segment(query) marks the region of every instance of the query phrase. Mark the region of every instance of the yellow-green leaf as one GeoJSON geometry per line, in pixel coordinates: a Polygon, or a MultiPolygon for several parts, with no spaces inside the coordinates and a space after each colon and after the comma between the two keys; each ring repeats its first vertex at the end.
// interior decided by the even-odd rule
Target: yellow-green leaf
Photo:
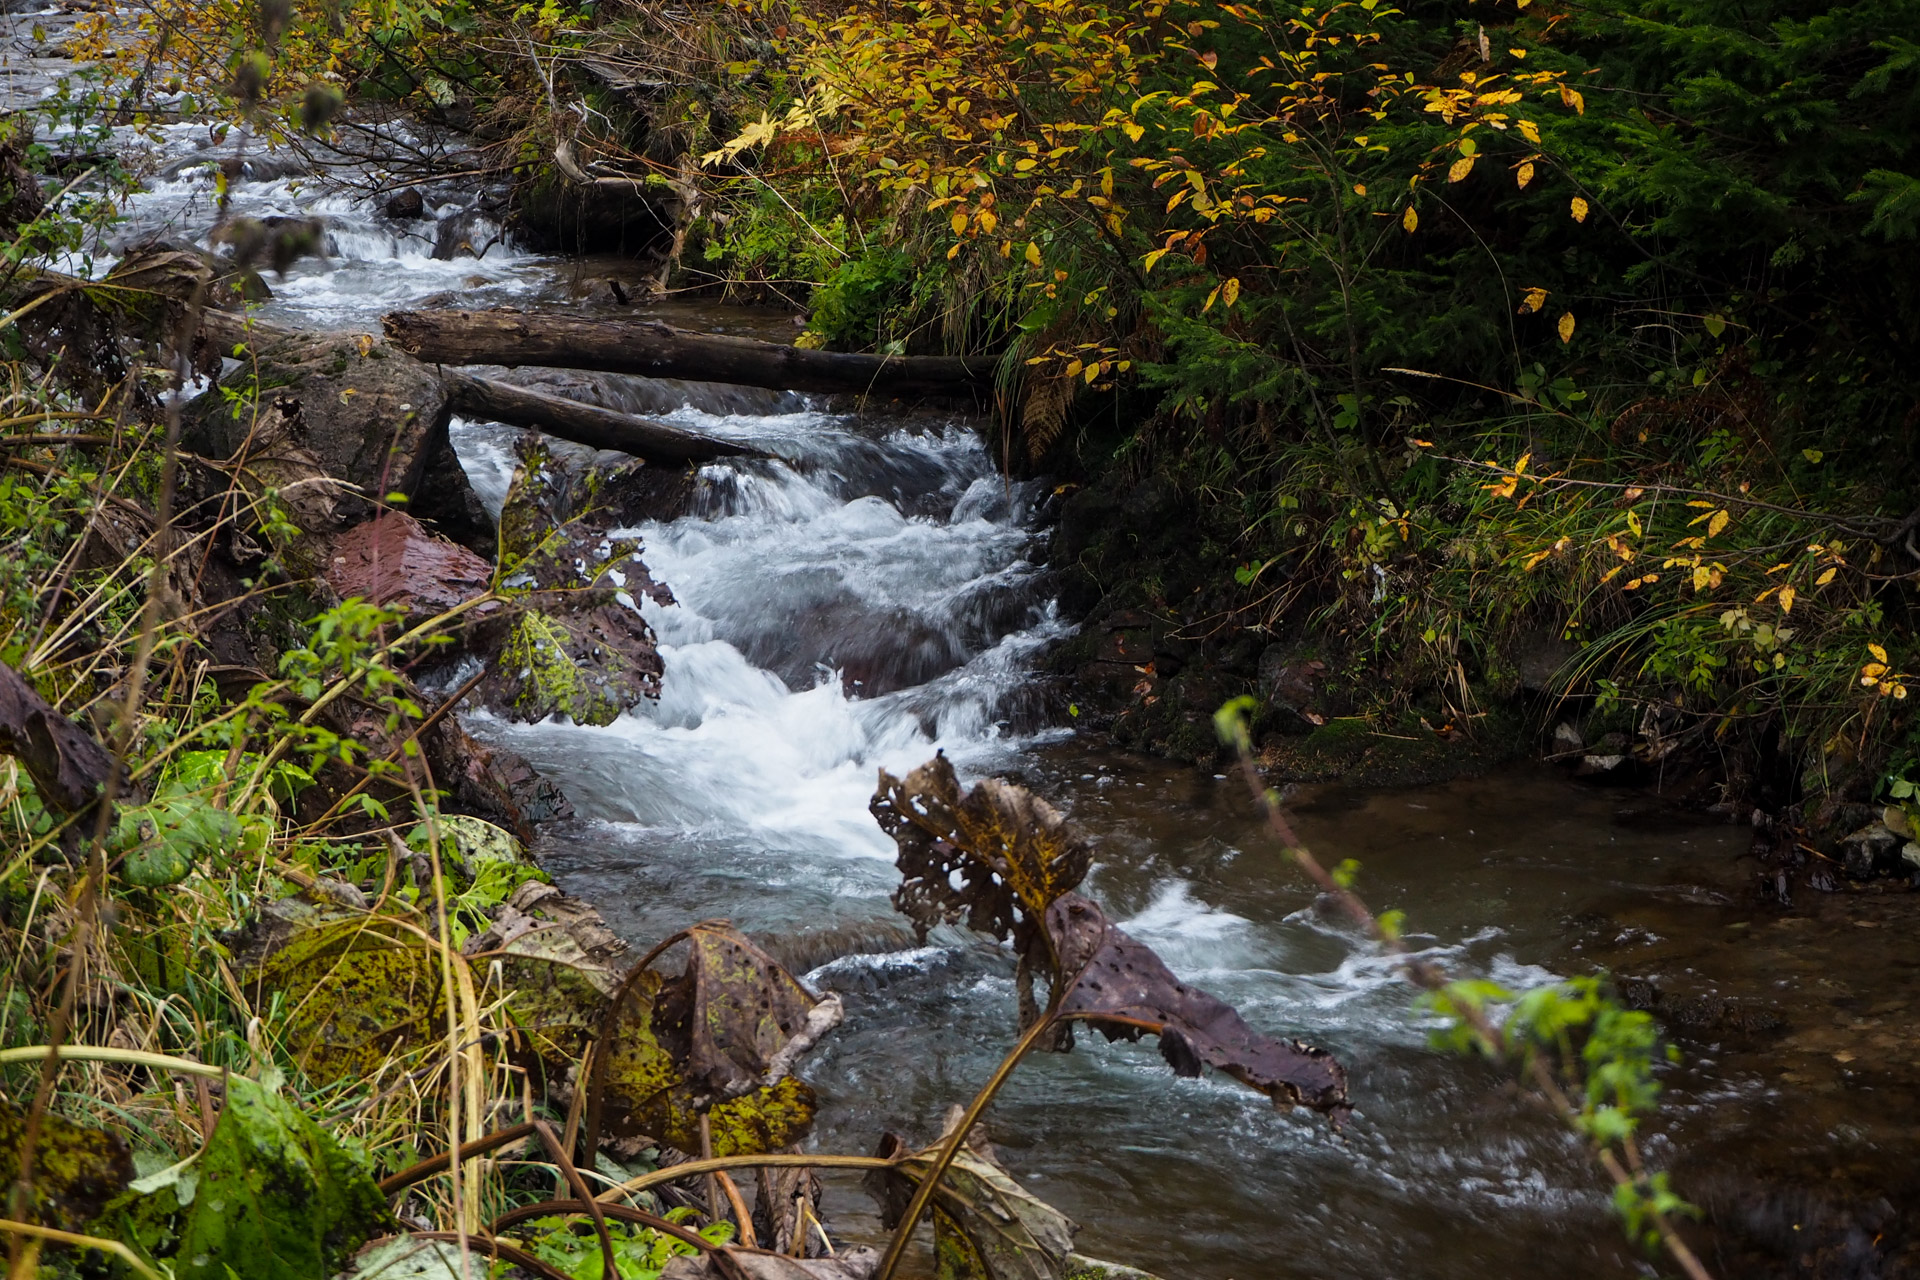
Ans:
{"type": "Polygon", "coordinates": [[[1227,307],[1231,307],[1235,304],[1240,293],[1240,281],[1236,278],[1230,278],[1221,285],[1221,293],[1222,299],[1227,307]]]}

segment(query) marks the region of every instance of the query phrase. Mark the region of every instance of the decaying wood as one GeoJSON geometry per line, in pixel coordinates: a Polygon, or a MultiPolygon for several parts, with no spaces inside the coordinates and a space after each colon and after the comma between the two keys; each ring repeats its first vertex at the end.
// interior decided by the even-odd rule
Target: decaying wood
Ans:
{"type": "Polygon", "coordinates": [[[429,363],[445,365],[532,365],[733,384],[814,393],[848,393],[890,396],[972,396],[990,389],[995,363],[991,358],[867,355],[810,350],[734,336],[693,333],[653,320],[589,319],[508,311],[448,311],[394,311],[382,319],[387,334],[402,351],[429,363]]]}
{"type": "MultiPolygon", "coordinates": [[[[701,462],[728,456],[762,456],[755,447],[648,419],[456,371],[424,369],[404,356],[377,361],[390,374],[405,366],[438,383],[439,394],[428,397],[417,387],[408,387],[405,398],[419,408],[430,400],[465,416],[538,430],[571,442],[628,453],[655,463],[701,462]]],[[[201,333],[224,353],[243,342],[269,363],[290,352],[305,351],[313,346],[300,333],[248,317],[209,309],[201,320],[201,333]]],[[[392,355],[387,344],[370,337],[365,338],[367,356],[392,355]]],[[[349,335],[344,345],[355,346],[349,335]]]]}
{"type": "Polygon", "coordinates": [[[112,756],[75,722],[52,707],[25,679],[6,664],[0,664],[0,754],[16,756],[31,776],[42,799],[51,806],[71,813],[91,804],[104,787],[113,769],[112,756]]]}
{"type": "Polygon", "coordinates": [[[729,456],[758,456],[763,452],[747,445],[689,431],[658,420],[636,416],[463,373],[447,372],[443,376],[456,412],[469,417],[535,429],[562,439],[596,448],[616,450],[655,462],[702,462],[729,456]]]}

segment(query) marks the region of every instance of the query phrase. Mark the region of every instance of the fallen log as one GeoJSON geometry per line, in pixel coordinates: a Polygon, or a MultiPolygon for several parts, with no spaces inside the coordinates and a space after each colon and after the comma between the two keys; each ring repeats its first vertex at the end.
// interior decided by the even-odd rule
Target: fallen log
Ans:
{"type": "Polygon", "coordinates": [[[764,456],[764,452],[748,445],[698,433],[665,423],[458,372],[443,372],[442,378],[456,414],[537,430],[575,443],[622,452],[653,462],[703,462],[726,456],[764,456]]]}
{"type": "Polygon", "coordinates": [[[722,383],[815,393],[980,396],[990,389],[997,360],[987,357],[884,356],[810,350],[734,336],[694,333],[653,320],[587,319],[515,311],[395,311],[382,318],[386,333],[399,349],[425,362],[442,365],[529,365],[722,383]]]}
{"type": "MultiPolygon", "coordinates": [[[[208,309],[201,318],[201,331],[223,353],[244,342],[271,371],[283,369],[291,353],[319,354],[319,363],[330,370],[336,362],[349,369],[355,395],[344,398],[328,384],[325,395],[309,396],[308,417],[354,415],[355,422],[370,421],[383,438],[392,434],[391,420],[404,416],[394,406],[403,401],[418,414],[417,430],[432,433],[448,413],[538,430],[567,441],[627,453],[654,463],[702,462],[729,456],[766,456],[754,446],[457,371],[435,370],[403,356],[395,357],[385,344],[338,334],[320,338],[238,314],[208,309]],[[392,393],[380,398],[374,391],[391,385],[392,393]]],[[[335,433],[347,442],[335,448],[319,447],[320,457],[338,475],[364,486],[379,481],[351,470],[350,460],[386,456],[357,443],[367,434],[359,430],[335,433]]],[[[225,441],[222,453],[232,452],[238,441],[225,441]]]]}

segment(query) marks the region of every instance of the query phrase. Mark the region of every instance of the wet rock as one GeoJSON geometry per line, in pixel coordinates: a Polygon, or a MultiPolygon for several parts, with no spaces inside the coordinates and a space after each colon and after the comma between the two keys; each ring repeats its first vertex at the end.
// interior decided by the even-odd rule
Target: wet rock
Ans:
{"type": "Polygon", "coordinates": [[[1333,717],[1326,686],[1328,665],[1316,657],[1304,656],[1298,645],[1272,645],[1263,651],[1258,661],[1258,688],[1281,731],[1305,732],[1325,724],[1333,717]]]}
{"type": "Polygon", "coordinates": [[[521,460],[499,521],[504,589],[521,594],[497,617],[476,630],[476,642],[491,660],[480,696],[497,713],[532,722],[558,713],[582,724],[607,724],[644,698],[657,698],[663,669],[651,629],[640,613],[638,599],[644,595],[663,605],[674,603],[670,591],[647,572],[637,539],[612,537],[610,530],[620,526],[595,499],[606,479],[600,469],[563,466],[537,437],[520,441],[521,460]]]}
{"type": "Polygon", "coordinates": [[[1136,486],[1120,504],[1122,517],[1129,527],[1139,533],[1155,533],[1162,529],[1179,514],[1182,506],[1182,498],[1173,482],[1164,475],[1156,473],[1136,486]]]}
{"type": "Polygon", "coordinates": [[[437,785],[450,793],[450,809],[481,817],[510,831],[525,844],[533,841],[537,824],[574,817],[574,809],[558,785],[538,772],[525,758],[503,747],[483,745],[467,734],[456,716],[448,716],[423,738],[423,748],[437,785]]]}
{"type": "Polygon", "coordinates": [[[419,189],[411,187],[398,192],[387,200],[382,207],[382,212],[386,217],[396,220],[417,220],[425,215],[424,199],[419,189]]]}
{"type": "Polygon", "coordinates": [[[578,283],[574,288],[575,297],[586,303],[607,306],[629,306],[634,298],[628,287],[618,280],[611,277],[602,276],[589,278],[578,283]]]}
{"type": "MultiPolygon", "coordinates": [[[[281,467],[289,481],[320,489],[306,514],[314,523],[294,522],[309,534],[334,534],[375,514],[375,497],[397,492],[411,498],[421,493],[429,462],[446,444],[450,411],[444,386],[432,370],[367,334],[290,332],[213,313],[202,327],[219,346],[244,345],[250,354],[220,379],[219,388],[194,400],[186,408],[182,439],[189,450],[211,458],[245,464],[244,477],[265,461],[281,467]],[[262,425],[272,415],[271,442],[263,455],[262,425]],[[328,489],[317,477],[345,483],[328,489]]],[[[464,475],[437,474],[434,499],[442,505],[466,487],[464,475]]],[[[300,500],[301,490],[278,484],[284,499],[300,500]]]]}
{"type": "Polygon", "coordinates": [[[518,190],[508,224],[518,241],[531,251],[545,253],[603,254],[664,263],[672,253],[684,205],[673,191],[622,184],[576,185],[554,173],[545,181],[518,190]]]}
{"type": "Polygon", "coordinates": [[[238,264],[232,257],[208,251],[181,237],[149,236],[136,239],[119,247],[123,265],[165,255],[186,255],[197,260],[207,268],[211,281],[206,298],[209,305],[228,308],[272,300],[273,291],[257,270],[238,264]]]}
{"type": "Polygon", "coordinates": [[[386,512],[343,533],[333,540],[331,560],[324,574],[329,586],[343,599],[355,597],[404,609],[410,618],[425,619],[484,593],[492,579],[493,565],[459,545],[435,536],[411,516],[401,512],[386,512]]]}
{"type": "Polygon", "coordinates": [[[1905,876],[1913,873],[1914,865],[1903,856],[1906,848],[1913,847],[1920,853],[1920,848],[1881,821],[1875,821],[1851,833],[1839,842],[1837,853],[1848,877],[1857,880],[1867,880],[1889,876],[1905,876]]]}
{"type": "Polygon", "coordinates": [[[497,537],[494,518],[473,488],[448,435],[442,432],[430,441],[421,469],[421,477],[408,511],[431,527],[491,565],[497,553],[497,537]]]}
{"type": "Polygon", "coordinates": [[[436,225],[434,246],[430,254],[435,260],[450,261],[463,257],[480,258],[501,239],[499,228],[487,214],[475,207],[445,217],[436,225]]]}
{"type": "Polygon", "coordinates": [[[1570,723],[1563,720],[1554,727],[1551,748],[1555,755],[1559,755],[1582,752],[1585,746],[1585,740],[1579,729],[1570,723]]]}
{"type": "Polygon", "coordinates": [[[1547,628],[1536,631],[1522,639],[1516,647],[1515,658],[1519,688],[1534,693],[1556,693],[1562,688],[1565,680],[1564,670],[1578,651],[1577,646],[1564,638],[1558,628],[1547,628]]]}

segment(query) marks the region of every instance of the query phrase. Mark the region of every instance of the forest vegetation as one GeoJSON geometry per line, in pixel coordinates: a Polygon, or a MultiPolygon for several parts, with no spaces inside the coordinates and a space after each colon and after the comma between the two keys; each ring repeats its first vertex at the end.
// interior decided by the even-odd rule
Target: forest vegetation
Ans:
{"type": "MultiPolygon", "coordinates": [[[[318,243],[314,224],[222,220],[219,249],[115,240],[120,199],[144,181],[126,139],[191,122],[265,153],[350,157],[392,119],[462,139],[451,176],[422,148],[413,186],[455,177],[499,186],[511,236],[555,252],[640,259],[659,292],[787,307],[800,351],[931,358],[973,388],[1002,469],[1049,481],[1056,588],[1083,630],[1053,655],[1059,714],[1165,756],[1243,771],[1281,849],[1421,987],[1442,1048],[1499,1063],[1590,1151],[1629,1236],[1663,1267],[1708,1275],[1691,1208],[1640,1146],[1670,1048],[1596,976],[1517,993],[1406,955],[1406,916],[1363,905],[1353,864],[1324,868],[1293,833],[1269,784],[1339,773],[1431,778],[1520,752],[1674,790],[1756,826],[1757,886],[1769,896],[1920,883],[1915,587],[1920,561],[1920,3],[1757,0],[1189,3],[1184,0],[748,0],[690,8],[622,0],[494,6],[463,0],[157,0],[87,15],[69,41],[76,72],[0,123],[6,370],[0,440],[1,1157],[9,1161],[9,1274],[237,1277],[421,1274],[889,1279],[927,1218],[942,1280],[1141,1276],[1073,1252],[1071,1223],[1013,1181],[975,1125],[1028,1051],[1073,1047],[1073,1024],[1158,1045],[1178,1074],[1210,1069],[1339,1124],[1352,1109],[1345,1067],[1319,1048],[1266,1036],[1173,972],[1080,892],[1093,854],[1045,799],[995,779],[965,789],[944,757],[881,785],[872,814],[900,849],[897,905],[918,931],[965,924],[1018,959],[1018,1041],[941,1133],[860,1153],[803,1149],[818,1105],[801,1063],[842,1011],[726,922],[692,922],[640,956],[537,866],[534,825],[567,806],[524,760],[468,738],[453,710],[469,697],[504,719],[605,724],[661,688],[662,666],[633,594],[660,598],[606,476],[573,477],[540,445],[524,449],[497,528],[477,510],[445,435],[460,405],[557,422],[553,403],[411,358],[404,318],[380,334],[293,335],[247,317],[248,295],[318,243]],[[884,1250],[834,1251],[818,1169],[858,1170],[883,1208],[884,1250]],[[432,564],[395,587],[382,556],[432,564]]],[[[740,448],[576,405],[573,431],[636,431],[682,466],[740,448]]]]}

